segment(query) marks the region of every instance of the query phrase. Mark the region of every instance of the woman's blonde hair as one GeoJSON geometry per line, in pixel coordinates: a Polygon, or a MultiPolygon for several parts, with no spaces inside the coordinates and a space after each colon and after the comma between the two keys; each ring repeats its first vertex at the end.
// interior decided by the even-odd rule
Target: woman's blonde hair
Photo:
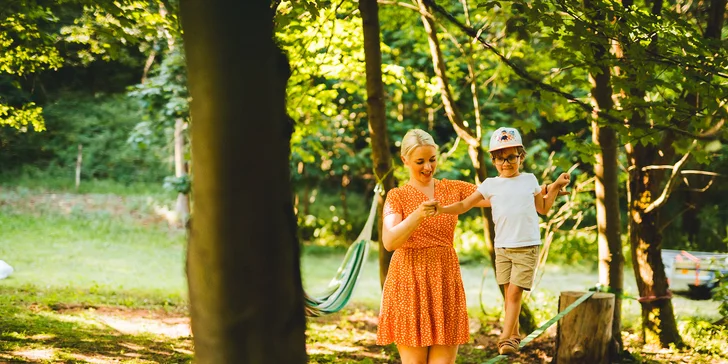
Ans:
{"type": "Polygon", "coordinates": [[[428,133],[423,130],[419,129],[411,129],[406,133],[401,142],[401,156],[406,157],[416,148],[422,146],[433,146],[437,150],[439,147],[434,141],[433,137],[428,133]]]}

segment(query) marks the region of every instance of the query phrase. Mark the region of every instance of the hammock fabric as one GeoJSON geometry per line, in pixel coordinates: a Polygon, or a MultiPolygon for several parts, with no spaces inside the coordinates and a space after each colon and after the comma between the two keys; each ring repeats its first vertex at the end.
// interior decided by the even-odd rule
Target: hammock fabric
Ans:
{"type": "Polygon", "coordinates": [[[336,275],[329,284],[325,292],[318,296],[312,296],[304,292],[305,306],[307,316],[316,317],[337,312],[343,308],[349,301],[362,270],[363,265],[367,258],[378,204],[378,195],[384,190],[378,183],[374,190],[374,195],[368,218],[364,226],[356,240],[349,248],[342,263],[338,269],[336,275]]]}

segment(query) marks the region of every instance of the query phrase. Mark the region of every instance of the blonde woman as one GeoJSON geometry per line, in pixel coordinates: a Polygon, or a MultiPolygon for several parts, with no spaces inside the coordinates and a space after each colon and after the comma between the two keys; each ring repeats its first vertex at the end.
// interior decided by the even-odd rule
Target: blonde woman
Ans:
{"type": "MultiPolygon", "coordinates": [[[[389,191],[384,207],[383,242],[387,251],[394,251],[383,290],[377,337],[377,345],[396,344],[403,364],[418,363],[455,363],[458,346],[470,341],[466,301],[458,259],[453,246],[457,215],[436,214],[435,204],[448,205],[465,199],[476,191],[476,185],[460,181],[433,178],[436,172],[438,148],[431,135],[422,130],[414,129],[406,133],[401,144],[401,158],[409,173],[409,181],[404,185],[389,191]]],[[[476,206],[490,207],[487,200],[476,206]]]]}

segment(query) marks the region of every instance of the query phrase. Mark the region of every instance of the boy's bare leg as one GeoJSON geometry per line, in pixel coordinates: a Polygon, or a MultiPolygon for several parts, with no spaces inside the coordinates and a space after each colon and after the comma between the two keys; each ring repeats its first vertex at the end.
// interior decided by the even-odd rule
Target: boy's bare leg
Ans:
{"type": "Polygon", "coordinates": [[[520,308],[518,314],[514,323],[513,328],[512,328],[510,337],[515,337],[521,339],[521,336],[519,330],[520,308]]]}
{"type": "Polygon", "coordinates": [[[509,339],[512,336],[517,335],[518,331],[518,318],[521,308],[521,301],[523,289],[522,288],[512,284],[507,284],[504,286],[505,298],[505,314],[503,326],[503,331],[501,335],[501,340],[509,339]]]}

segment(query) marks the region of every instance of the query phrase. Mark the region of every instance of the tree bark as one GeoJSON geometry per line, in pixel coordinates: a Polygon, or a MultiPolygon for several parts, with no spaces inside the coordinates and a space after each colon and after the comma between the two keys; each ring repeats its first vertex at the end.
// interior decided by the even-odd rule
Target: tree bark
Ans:
{"type": "MultiPolygon", "coordinates": [[[[599,264],[599,283],[617,293],[623,292],[623,274],[624,258],[622,254],[621,227],[619,202],[618,171],[618,139],[616,131],[609,126],[599,126],[598,111],[610,112],[614,107],[613,92],[611,81],[611,69],[607,64],[599,66],[600,72],[590,74],[592,103],[595,107],[592,125],[592,139],[595,145],[599,147],[599,153],[595,156],[596,162],[594,166],[599,264]]],[[[608,353],[613,360],[618,360],[623,344],[621,336],[621,299],[619,293],[615,298],[611,331],[612,335],[608,353]]],[[[596,44],[592,47],[595,60],[602,61],[609,57],[610,42],[606,40],[601,44],[596,44]]],[[[593,12],[592,19],[597,22],[604,22],[605,18],[604,14],[593,10],[592,0],[584,0],[586,9],[593,12]]]]}
{"type": "MultiPolygon", "coordinates": [[[[615,131],[607,126],[601,127],[593,122],[593,140],[600,149],[600,153],[596,155],[596,165],[594,165],[599,264],[599,283],[617,293],[623,292],[623,280],[624,258],[622,253],[621,224],[619,202],[617,151],[617,136],[615,131]]],[[[619,293],[615,299],[614,315],[612,321],[612,344],[610,348],[610,357],[616,359],[620,355],[623,344],[621,336],[621,300],[619,293]]]]}
{"type": "Polygon", "coordinates": [[[191,114],[192,156],[195,169],[194,204],[188,248],[187,265],[192,331],[194,335],[195,360],[199,363],[306,363],[304,302],[289,169],[291,121],[285,113],[285,85],[290,73],[286,58],[274,44],[270,1],[183,0],[180,4],[191,95],[191,114]],[[248,156],[244,164],[240,164],[240,156],[248,156]]]}
{"type": "Polygon", "coordinates": [[[655,343],[668,348],[672,343],[681,347],[682,341],[677,326],[667,280],[661,255],[662,234],[660,230],[659,208],[646,214],[643,209],[652,202],[654,197],[658,195],[659,178],[641,169],[649,162],[656,151],[654,147],[648,147],[637,144],[628,147],[628,157],[630,161],[628,210],[629,214],[629,236],[632,254],[633,265],[639,294],[644,299],[641,303],[642,321],[642,338],[647,343],[655,343]]]}
{"type": "Polygon", "coordinates": [[[389,139],[386,120],[384,96],[384,87],[381,67],[382,61],[380,43],[380,27],[378,13],[378,5],[376,0],[359,0],[359,9],[361,13],[364,42],[367,96],[367,109],[372,152],[372,161],[375,175],[377,180],[381,178],[385,195],[380,194],[377,212],[378,216],[378,224],[379,264],[380,287],[383,287],[388,271],[393,252],[387,251],[384,247],[381,237],[382,226],[383,222],[382,215],[384,200],[386,193],[394,187],[394,178],[391,172],[392,166],[392,158],[389,148],[389,139]]]}
{"type": "Polygon", "coordinates": [[[705,38],[720,39],[724,21],[726,11],[728,11],[727,6],[728,0],[710,0],[710,7],[708,15],[708,21],[706,29],[704,36],[705,38]]]}
{"type": "MultiPolygon", "coordinates": [[[[613,317],[615,295],[608,293],[596,293],[571,311],[558,322],[557,331],[555,363],[560,364],[578,363],[605,364],[611,363],[608,353],[610,349],[613,334],[611,321],[613,317]]],[[[570,305],[579,299],[586,292],[561,292],[559,299],[559,312],[563,311],[570,305]]]]}

